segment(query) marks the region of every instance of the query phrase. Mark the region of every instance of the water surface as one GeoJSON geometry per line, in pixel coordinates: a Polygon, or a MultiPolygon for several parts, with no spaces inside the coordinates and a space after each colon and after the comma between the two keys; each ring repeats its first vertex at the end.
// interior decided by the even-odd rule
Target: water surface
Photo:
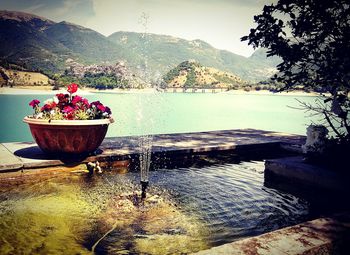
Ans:
{"type": "Polygon", "coordinates": [[[229,242],[302,222],[311,217],[308,202],[295,196],[265,187],[263,182],[264,162],[254,161],[237,164],[230,163],[201,166],[195,164],[187,168],[169,169],[160,169],[150,172],[150,187],[145,204],[136,203],[139,189],[139,174],[134,172],[122,174],[106,171],[101,175],[89,176],[85,174],[70,174],[29,178],[23,181],[21,185],[1,188],[0,199],[0,254],[65,254],[68,250],[73,254],[89,254],[92,248],[96,254],[186,254],[229,242]]]}
{"type": "MultiPolygon", "coordinates": [[[[230,129],[251,128],[305,135],[307,126],[311,123],[311,119],[307,117],[305,112],[291,108],[300,106],[296,99],[310,103],[314,102],[314,97],[306,96],[264,95],[236,95],[225,93],[212,94],[208,93],[198,93],[194,94],[186,93],[113,94],[108,93],[98,93],[86,96],[90,101],[97,100],[111,107],[116,123],[111,125],[107,134],[107,137],[152,134],[192,132],[230,129]]],[[[0,95],[0,119],[1,127],[0,142],[25,141],[33,141],[28,127],[22,120],[24,116],[32,113],[32,109],[27,105],[34,97],[43,102],[49,95],[0,95]]]]}

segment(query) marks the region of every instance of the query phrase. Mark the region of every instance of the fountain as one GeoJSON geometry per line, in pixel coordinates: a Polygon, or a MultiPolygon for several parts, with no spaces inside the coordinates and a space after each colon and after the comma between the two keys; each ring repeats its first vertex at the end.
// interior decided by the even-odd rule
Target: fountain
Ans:
{"type": "Polygon", "coordinates": [[[146,190],[148,186],[149,182],[149,171],[151,160],[152,147],[152,143],[153,137],[150,135],[143,135],[145,136],[140,136],[139,140],[140,152],[140,157],[139,155],[140,161],[140,169],[141,177],[140,181],[142,189],[141,198],[143,201],[146,197],[146,190]]]}
{"type": "MultiPolygon", "coordinates": [[[[151,161],[152,143],[153,139],[151,135],[143,135],[139,137],[139,143],[140,153],[139,157],[140,161],[140,170],[141,176],[140,180],[141,186],[141,200],[143,201],[146,197],[146,192],[149,182],[149,170],[151,161]]],[[[148,56],[147,52],[148,42],[148,26],[149,16],[147,13],[143,12],[139,20],[139,24],[142,26],[143,30],[142,36],[143,42],[143,48],[142,46],[144,62],[143,67],[143,71],[141,69],[142,77],[146,84],[150,82],[150,76],[148,68],[148,56]]],[[[137,120],[140,122],[143,118],[143,115],[141,111],[139,111],[137,120]]],[[[139,109],[141,110],[141,106],[139,109]]]]}
{"type": "MultiPolygon", "coordinates": [[[[0,254],[54,254],[66,251],[77,254],[189,254],[248,236],[265,232],[304,221],[310,217],[308,202],[288,194],[264,186],[264,161],[232,163],[230,155],[223,163],[223,158],[203,157],[194,162],[189,162],[179,168],[156,168],[152,172],[152,192],[147,193],[147,198],[141,201],[135,190],[139,184],[140,170],[134,168],[124,174],[116,174],[116,171],[106,169],[102,174],[93,174],[78,172],[58,172],[49,176],[36,174],[31,178],[22,179],[20,184],[9,178],[16,185],[0,186],[0,254]]],[[[152,137],[148,136],[140,140],[143,150],[140,159],[142,174],[141,180],[148,184],[149,178],[148,174],[151,152],[152,137]]]]}

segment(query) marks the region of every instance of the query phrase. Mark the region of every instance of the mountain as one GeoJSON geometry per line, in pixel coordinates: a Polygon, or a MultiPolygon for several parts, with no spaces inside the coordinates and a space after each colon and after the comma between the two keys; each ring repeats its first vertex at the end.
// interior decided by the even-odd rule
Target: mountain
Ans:
{"type": "Polygon", "coordinates": [[[80,62],[87,63],[99,63],[105,61],[116,62],[123,57],[123,51],[120,50],[104,36],[93,30],[65,22],[61,22],[57,23],[47,19],[34,15],[18,12],[0,11],[0,43],[2,47],[0,49],[0,59],[23,66],[31,70],[35,70],[39,69],[45,72],[56,72],[64,70],[67,59],[73,59],[80,62]]]}
{"type": "Polygon", "coordinates": [[[54,24],[44,30],[44,34],[48,37],[62,45],[70,51],[75,53],[78,57],[78,61],[86,62],[91,63],[98,63],[104,61],[116,61],[120,59],[124,58],[124,53],[119,49],[103,35],[93,30],[89,29],[63,21],[59,23],[54,24]]]}
{"type": "Polygon", "coordinates": [[[62,73],[67,66],[67,59],[83,64],[89,64],[114,63],[122,61],[137,75],[142,76],[146,79],[153,77],[160,77],[179,64],[190,59],[194,59],[204,65],[219,69],[223,71],[235,73],[244,79],[254,81],[265,80],[275,69],[273,64],[253,56],[248,58],[226,51],[217,49],[205,42],[200,40],[189,41],[171,36],[128,32],[117,32],[107,37],[93,30],[63,21],[58,23],[45,18],[30,14],[18,12],[0,11],[0,64],[11,63],[24,67],[29,70],[40,70],[46,74],[50,74],[58,72],[62,73]]]}
{"type": "Polygon", "coordinates": [[[17,12],[0,11],[0,55],[1,59],[27,67],[31,69],[37,69],[44,68],[48,70],[57,70],[60,65],[64,62],[64,58],[61,56],[68,56],[73,57],[73,54],[65,47],[45,35],[43,31],[55,23],[52,21],[38,16],[17,12]]]}
{"type": "Polygon", "coordinates": [[[210,66],[225,71],[234,73],[246,80],[253,80],[255,81],[268,78],[276,67],[271,64],[252,58],[252,59],[232,53],[228,51],[216,49],[206,42],[199,40],[190,41],[166,35],[145,34],[130,32],[115,32],[107,38],[116,44],[119,48],[124,48],[138,56],[147,56],[147,61],[148,65],[151,70],[159,70],[162,74],[175,67],[180,63],[192,59],[197,61],[206,66],[210,66]]]}
{"type": "Polygon", "coordinates": [[[228,88],[233,86],[245,84],[244,83],[241,78],[231,73],[222,71],[211,67],[206,67],[195,61],[191,60],[180,63],[179,65],[172,69],[164,76],[164,80],[168,87],[176,87],[174,88],[184,87],[217,88],[228,88]]]}
{"type": "Polygon", "coordinates": [[[282,62],[282,59],[280,57],[274,56],[267,57],[267,49],[263,48],[259,48],[248,58],[253,61],[263,63],[268,66],[275,67],[282,62]]]}

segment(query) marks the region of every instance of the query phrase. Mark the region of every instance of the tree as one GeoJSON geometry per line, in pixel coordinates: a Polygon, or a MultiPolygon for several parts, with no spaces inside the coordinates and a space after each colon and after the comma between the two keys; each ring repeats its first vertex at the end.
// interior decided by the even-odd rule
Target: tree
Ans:
{"type": "Polygon", "coordinates": [[[322,96],[322,100],[318,106],[304,104],[305,108],[316,112],[324,117],[325,122],[335,133],[339,141],[350,144],[350,125],[349,121],[350,109],[349,93],[350,89],[350,7],[349,0],[333,0],[329,1],[311,0],[278,0],[277,4],[265,5],[261,14],[253,17],[257,27],[251,29],[249,35],[241,38],[242,41],[246,41],[255,48],[264,47],[268,49],[267,56],[278,56],[282,58],[282,62],[277,67],[279,73],[271,78],[283,84],[282,90],[291,90],[301,85],[305,88],[330,93],[322,96]]]}
{"type": "Polygon", "coordinates": [[[193,87],[195,85],[196,81],[196,77],[194,71],[194,67],[191,67],[190,69],[189,67],[186,78],[186,83],[185,81],[184,87],[193,87]]]}

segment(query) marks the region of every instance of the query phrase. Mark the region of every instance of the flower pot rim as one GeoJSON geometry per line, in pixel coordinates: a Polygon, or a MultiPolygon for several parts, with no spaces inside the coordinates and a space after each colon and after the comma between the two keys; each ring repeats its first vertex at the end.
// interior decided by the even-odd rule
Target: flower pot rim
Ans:
{"type": "Polygon", "coordinates": [[[110,124],[114,122],[114,121],[112,117],[104,119],[84,120],[55,120],[39,119],[29,118],[31,117],[28,116],[24,117],[23,122],[30,124],[43,125],[56,125],[73,126],[92,125],[101,125],[110,124]]]}

